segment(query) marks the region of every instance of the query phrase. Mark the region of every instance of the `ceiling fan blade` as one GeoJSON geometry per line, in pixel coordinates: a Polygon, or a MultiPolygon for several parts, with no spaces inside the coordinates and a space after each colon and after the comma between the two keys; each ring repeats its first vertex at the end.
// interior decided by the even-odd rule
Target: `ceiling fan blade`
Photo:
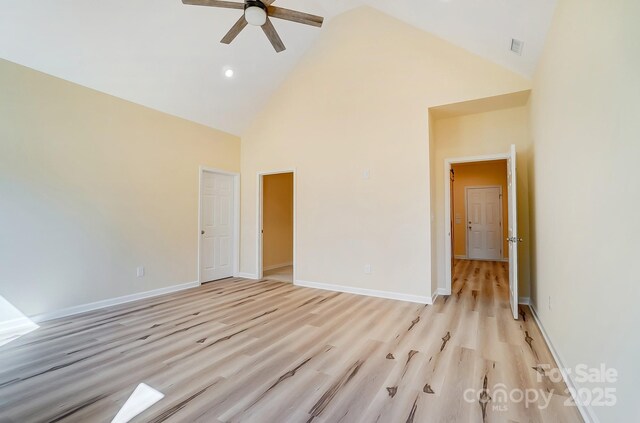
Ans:
{"type": "Polygon", "coordinates": [[[274,6],[268,6],[268,15],[271,17],[290,21],[313,26],[317,27],[321,27],[323,23],[324,18],[319,16],[314,15],[301,12],[288,9],[274,6]]]}
{"type": "Polygon", "coordinates": [[[207,6],[212,7],[216,7],[236,9],[244,9],[244,3],[234,2],[230,1],[210,0],[182,0],[183,4],[190,5],[207,6]]]}
{"type": "Polygon", "coordinates": [[[237,36],[247,25],[247,22],[243,14],[240,18],[223,38],[222,37],[221,43],[230,44],[237,36]]]}
{"type": "Polygon", "coordinates": [[[284,51],[286,48],[283,43],[271,21],[268,17],[265,24],[262,27],[265,34],[273,46],[277,53],[284,51]]]}

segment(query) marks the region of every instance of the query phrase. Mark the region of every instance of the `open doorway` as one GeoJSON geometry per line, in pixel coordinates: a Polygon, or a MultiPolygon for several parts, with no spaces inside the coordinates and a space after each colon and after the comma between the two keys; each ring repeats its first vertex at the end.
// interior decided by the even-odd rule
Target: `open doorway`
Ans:
{"type": "Polygon", "coordinates": [[[508,217],[507,160],[501,160],[490,161],[455,163],[451,165],[452,183],[451,202],[452,206],[451,210],[453,253],[454,260],[469,260],[504,261],[508,260],[508,246],[507,239],[508,217]]]}
{"type": "Polygon", "coordinates": [[[294,279],[294,172],[289,172],[261,174],[261,196],[261,264],[260,268],[263,278],[285,282],[293,283],[294,279]]]}
{"type": "Polygon", "coordinates": [[[508,261],[509,295],[513,318],[518,319],[518,255],[517,244],[522,241],[517,234],[516,147],[512,145],[509,153],[484,156],[445,159],[445,170],[447,177],[445,185],[445,232],[449,238],[445,246],[445,275],[448,292],[451,292],[457,260],[508,261]]]}

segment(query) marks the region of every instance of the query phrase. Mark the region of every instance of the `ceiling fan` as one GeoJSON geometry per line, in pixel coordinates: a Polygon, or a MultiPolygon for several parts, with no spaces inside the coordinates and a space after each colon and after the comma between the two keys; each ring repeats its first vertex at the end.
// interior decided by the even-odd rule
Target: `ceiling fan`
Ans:
{"type": "Polygon", "coordinates": [[[286,49],[274,26],[269,18],[271,17],[313,26],[318,27],[322,26],[324,18],[322,17],[270,5],[276,0],[245,0],[244,3],[230,1],[208,0],[182,0],[183,4],[236,9],[244,10],[244,13],[227,34],[222,38],[221,43],[230,44],[247,25],[260,26],[276,51],[280,52],[286,49]]]}

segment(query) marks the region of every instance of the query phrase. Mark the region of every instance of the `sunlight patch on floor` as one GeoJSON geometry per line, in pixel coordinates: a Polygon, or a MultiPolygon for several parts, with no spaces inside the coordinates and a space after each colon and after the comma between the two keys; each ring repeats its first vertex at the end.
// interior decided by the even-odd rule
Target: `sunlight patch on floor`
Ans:
{"type": "Polygon", "coordinates": [[[135,417],[149,408],[159,401],[164,398],[164,394],[152,388],[144,383],[140,383],[128,399],[112,421],[112,423],[127,423],[135,417]]]}
{"type": "Polygon", "coordinates": [[[0,347],[9,343],[19,338],[24,335],[33,331],[39,328],[39,326],[21,312],[2,296],[0,294],[0,347]]]}

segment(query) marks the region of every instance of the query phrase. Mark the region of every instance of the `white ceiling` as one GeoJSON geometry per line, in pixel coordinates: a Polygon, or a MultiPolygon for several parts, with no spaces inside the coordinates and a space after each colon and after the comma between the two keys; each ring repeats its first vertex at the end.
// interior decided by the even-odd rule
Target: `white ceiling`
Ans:
{"type": "MultiPolygon", "coordinates": [[[[220,40],[241,14],[239,10],[186,6],[179,0],[56,0],[0,0],[0,57],[35,69],[139,104],[235,134],[241,134],[274,91],[320,34],[321,29],[274,19],[274,23],[287,47],[285,52],[276,55],[260,28],[246,28],[230,46],[219,44],[220,40]],[[228,66],[234,69],[235,77],[227,80],[222,73],[228,66]]],[[[417,27],[433,33],[458,45],[526,76],[533,75],[557,0],[277,0],[277,5],[331,18],[360,5],[369,5],[417,27]],[[525,41],[523,56],[518,56],[508,51],[512,37],[525,41]]]]}

